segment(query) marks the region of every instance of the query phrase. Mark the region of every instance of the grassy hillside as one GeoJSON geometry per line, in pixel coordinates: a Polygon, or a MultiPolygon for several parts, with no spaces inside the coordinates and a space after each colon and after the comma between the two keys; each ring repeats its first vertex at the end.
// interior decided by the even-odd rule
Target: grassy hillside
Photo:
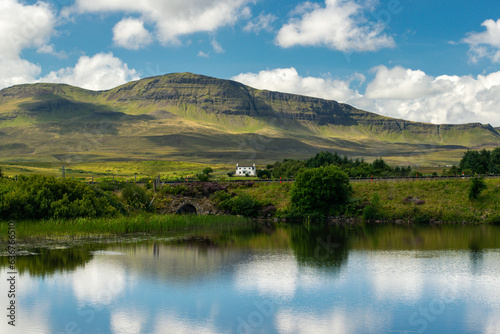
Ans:
{"type": "Polygon", "coordinates": [[[254,162],[265,163],[288,158],[305,158],[323,150],[334,150],[352,157],[364,157],[368,160],[383,156],[390,163],[406,165],[443,165],[455,163],[467,148],[490,148],[500,144],[499,130],[487,125],[476,124],[456,125],[437,125],[411,122],[384,117],[332,101],[254,89],[235,82],[186,73],[179,73],[139,80],[107,91],[96,92],[59,84],[39,84],[15,86],[0,91],[0,162],[32,163],[37,162],[73,164],[96,161],[167,160],[230,164],[254,162]]]}
{"type": "MultiPolygon", "coordinates": [[[[500,179],[485,179],[487,187],[475,201],[468,198],[469,187],[471,183],[470,179],[435,180],[431,181],[404,181],[400,182],[388,181],[362,182],[352,182],[354,207],[347,214],[362,220],[363,207],[370,202],[377,207],[375,215],[376,219],[394,221],[398,220],[402,223],[412,222],[427,223],[434,221],[449,223],[500,223],[500,179]]],[[[283,182],[271,184],[257,184],[253,187],[238,190],[238,194],[248,194],[261,201],[272,203],[280,212],[285,212],[291,207],[289,192],[292,184],[283,182]]]]}

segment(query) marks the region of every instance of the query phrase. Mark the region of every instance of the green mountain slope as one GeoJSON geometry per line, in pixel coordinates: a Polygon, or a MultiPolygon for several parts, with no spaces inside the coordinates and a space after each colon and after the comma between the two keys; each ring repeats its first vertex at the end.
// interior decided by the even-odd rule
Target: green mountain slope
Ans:
{"type": "Polygon", "coordinates": [[[438,125],[412,122],[385,117],[360,110],[345,104],[316,98],[254,89],[236,82],[187,73],[179,73],[143,79],[106,91],[96,92],[59,84],[39,84],[15,86],[0,91],[0,162],[35,161],[74,162],[78,161],[155,159],[213,161],[231,163],[246,161],[269,162],[287,158],[304,158],[322,150],[334,150],[353,157],[362,156],[367,158],[384,157],[392,162],[445,164],[458,158],[465,149],[498,146],[500,142],[499,130],[488,125],[476,124],[454,125],[438,125]]]}

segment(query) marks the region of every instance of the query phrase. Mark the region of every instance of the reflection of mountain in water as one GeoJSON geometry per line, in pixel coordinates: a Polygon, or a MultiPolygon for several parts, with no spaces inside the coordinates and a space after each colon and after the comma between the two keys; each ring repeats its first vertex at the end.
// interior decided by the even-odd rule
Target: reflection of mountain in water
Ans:
{"type": "MultiPolygon", "coordinates": [[[[44,277],[48,275],[52,275],[57,272],[72,271],[90,261],[93,257],[90,252],[97,249],[97,245],[86,245],[77,248],[57,249],[50,249],[42,248],[31,251],[37,255],[27,256],[20,256],[16,257],[16,268],[19,273],[27,272],[33,276],[40,276],[44,277]]],[[[8,266],[8,257],[0,257],[0,267],[8,266]]]]}

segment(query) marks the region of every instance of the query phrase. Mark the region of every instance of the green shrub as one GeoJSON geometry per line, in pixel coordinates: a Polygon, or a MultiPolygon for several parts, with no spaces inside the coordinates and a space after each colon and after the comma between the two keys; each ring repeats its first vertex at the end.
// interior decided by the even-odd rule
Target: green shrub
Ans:
{"type": "Polygon", "coordinates": [[[17,182],[6,179],[0,180],[0,210],[3,219],[32,219],[89,217],[112,216],[124,210],[123,205],[119,204],[112,196],[107,194],[100,189],[78,181],[69,179],[57,179],[53,177],[48,177],[40,175],[32,175],[28,177],[24,176],[20,176],[17,182]]]}
{"type": "Polygon", "coordinates": [[[219,191],[217,196],[225,198],[216,205],[218,209],[226,212],[233,215],[241,215],[247,217],[255,217],[259,216],[260,210],[264,207],[261,203],[249,195],[245,194],[228,198],[227,195],[223,195],[219,191]]]}
{"type": "Polygon", "coordinates": [[[197,174],[197,177],[196,175],[198,181],[203,182],[208,182],[210,181],[210,177],[209,174],[203,173],[199,174],[197,174]]]}
{"type": "Polygon", "coordinates": [[[362,216],[363,221],[369,221],[379,219],[381,218],[380,202],[380,198],[378,194],[374,194],[370,203],[364,207],[363,211],[362,216]]]}
{"type": "Polygon", "coordinates": [[[144,187],[134,184],[128,184],[122,191],[122,198],[128,209],[150,209],[149,205],[151,201],[151,197],[144,187]]]}
{"type": "Polygon", "coordinates": [[[291,189],[291,201],[292,205],[296,210],[304,215],[315,216],[326,216],[332,213],[343,213],[344,207],[347,203],[352,192],[352,188],[349,182],[349,179],[346,173],[336,166],[330,165],[330,166],[308,169],[301,172],[297,177],[291,189]]]}
{"type": "Polygon", "coordinates": [[[220,202],[226,201],[232,198],[233,196],[232,194],[226,191],[221,190],[214,193],[211,198],[217,204],[222,203],[220,202]]]}
{"type": "Polygon", "coordinates": [[[378,218],[378,211],[372,204],[368,204],[363,210],[362,217],[363,221],[369,221],[374,220],[378,218]]]}
{"type": "Polygon", "coordinates": [[[202,170],[202,174],[210,175],[208,174],[213,173],[213,169],[211,167],[207,167],[202,170]]]}
{"type": "Polygon", "coordinates": [[[477,199],[480,194],[483,190],[487,188],[486,184],[483,177],[475,176],[475,177],[471,179],[471,184],[469,188],[469,199],[477,199]]]}

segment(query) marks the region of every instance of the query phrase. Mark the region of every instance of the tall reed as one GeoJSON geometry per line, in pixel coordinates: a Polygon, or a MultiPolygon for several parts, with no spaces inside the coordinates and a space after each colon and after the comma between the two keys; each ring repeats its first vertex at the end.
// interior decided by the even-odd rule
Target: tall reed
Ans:
{"type": "MultiPolygon", "coordinates": [[[[19,240],[32,238],[55,237],[65,237],[121,235],[136,233],[161,234],[170,234],[182,232],[197,231],[223,231],[252,224],[251,220],[241,217],[232,216],[172,215],[162,215],[146,213],[142,213],[132,216],[122,216],[111,218],[87,218],[65,219],[52,219],[36,221],[32,221],[26,220],[17,222],[15,227],[16,235],[19,240]]],[[[5,221],[0,221],[0,240],[6,241],[8,236],[7,228],[8,223],[5,221]]]]}

